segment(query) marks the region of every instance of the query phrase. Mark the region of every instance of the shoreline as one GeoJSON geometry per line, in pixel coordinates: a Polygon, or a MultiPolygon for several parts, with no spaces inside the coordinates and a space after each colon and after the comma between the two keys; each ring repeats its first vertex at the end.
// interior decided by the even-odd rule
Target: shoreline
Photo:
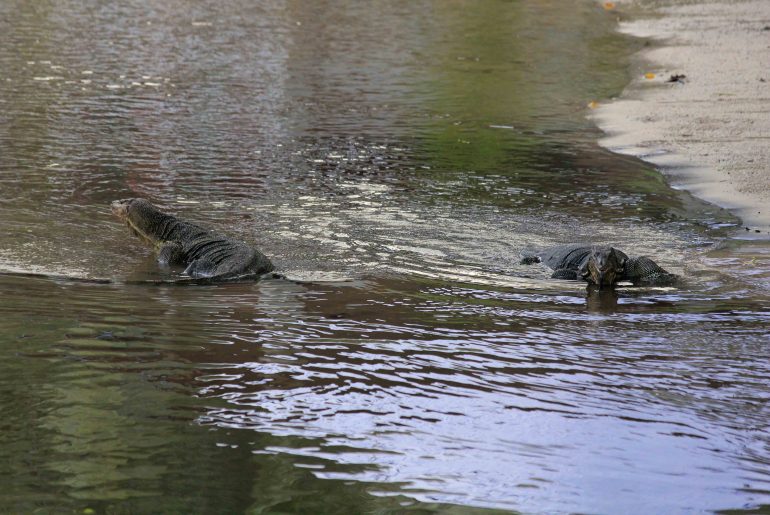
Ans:
{"type": "Polygon", "coordinates": [[[742,220],[743,230],[736,236],[770,240],[770,3],[764,0],[716,1],[702,0],[696,3],[673,0],[642,4],[629,0],[617,6],[621,16],[618,29],[621,33],[645,39],[650,44],[632,57],[632,81],[618,98],[599,105],[589,116],[606,135],[599,140],[600,145],[614,152],[637,157],[656,166],[674,188],[687,190],[696,196],[731,211],[742,220]]]}

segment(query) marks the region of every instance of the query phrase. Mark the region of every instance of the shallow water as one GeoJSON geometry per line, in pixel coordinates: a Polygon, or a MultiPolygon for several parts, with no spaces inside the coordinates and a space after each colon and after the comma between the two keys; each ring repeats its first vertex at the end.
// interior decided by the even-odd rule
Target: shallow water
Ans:
{"type": "Polygon", "coordinates": [[[0,511],[353,513],[403,511],[467,512],[490,509],[536,513],[675,513],[746,509],[770,504],[770,442],[768,438],[770,283],[770,245],[744,239],[730,214],[668,187],[659,174],[635,160],[612,155],[596,146],[597,132],[585,118],[587,103],[617,94],[625,83],[624,60],[638,44],[613,34],[614,16],[588,2],[400,2],[388,4],[267,2],[92,4],[0,1],[0,293],[0,407],[3,435],[0,511]],[[110,200],[141,195],[184,217],[257,243],[289,279],[214,285],[151,284],[163,278],[149,251],[108,213],[110,200]],[[517,264],[522,250],[584,239],[614,243],[631,254],[648,254],[688,282],[679,289],[619,288],[616,293],[590,294],[578,283],[551,280],[545,268],[517,264]]]}

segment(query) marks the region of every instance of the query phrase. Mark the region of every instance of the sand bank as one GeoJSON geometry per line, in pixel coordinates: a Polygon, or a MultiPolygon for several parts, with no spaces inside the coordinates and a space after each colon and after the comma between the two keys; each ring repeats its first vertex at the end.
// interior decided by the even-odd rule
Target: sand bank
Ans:
{"type": "Polygon", "coordinates": [[[697,1],[671,0],[647,2],[629,0],[617,4],[621,32],[648,39],[651,43],[634,58],[634,79],[619,98],[599,106],[593,113],[594,120],[607,134],[599,143],[617,152],[637,156],[658,166],[669,178],[673,186],[687,189],[697,196],[729,209],[740,217],[754,237],[770,237],[770,0],[728,1],[697,1]],[[680,80],[669,82],[673,75],[685,75],[680,80]]]}

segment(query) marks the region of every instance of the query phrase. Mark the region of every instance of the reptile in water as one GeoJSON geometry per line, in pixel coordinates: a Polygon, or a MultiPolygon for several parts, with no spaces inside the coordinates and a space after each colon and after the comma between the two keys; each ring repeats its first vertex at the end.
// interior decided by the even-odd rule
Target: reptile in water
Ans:
{"type": "Polygon", "coordinates": [[[630,257],[614,247],[582,244],[571,244],[554,247],[540,253],[523,256],[521,264],[531,264],[541,262],[554,270],[551,278],[573,280],[584,280],[601,288],[614,286],[617,282],[628,281],[637,286],[671,286],[680,282],[680,277],[665,270],[648,257],[630,257]]]}
{"type": "Polygon", "coordinates": [[[112,211],[132,229],[134,233],[154,246],[161,266],[178,265],[186,267],[184,273],[192,278],[218,280],[236,279],[263,275],[274,270],[274,266],[268,258],[252,245],[230,238],[162,212],[147,200],[139,198],[112,201],[112,211]]]}

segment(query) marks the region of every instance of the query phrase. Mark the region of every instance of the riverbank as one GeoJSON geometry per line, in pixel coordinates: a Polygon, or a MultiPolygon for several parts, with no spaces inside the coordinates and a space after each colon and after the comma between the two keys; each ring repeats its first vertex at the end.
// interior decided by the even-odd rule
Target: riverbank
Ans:
{"type": "Polygon", "coordinates": [[[637,156],[659,167],[668,177],[674,187],[687,189],[697,196],[730,210],[742,219],[746,234],[758,238],[770,238],[770,2],[762,0],[734,1],[701,1],[694,3],[672,0],[649,3],[630,0],[604,6],[620,13],[619,31],[651,41],[633,60],[633,80],[620,97],[597,107],[593,115],[595,122],[607,134],[599,143],[615,152],[637,156]]]}

